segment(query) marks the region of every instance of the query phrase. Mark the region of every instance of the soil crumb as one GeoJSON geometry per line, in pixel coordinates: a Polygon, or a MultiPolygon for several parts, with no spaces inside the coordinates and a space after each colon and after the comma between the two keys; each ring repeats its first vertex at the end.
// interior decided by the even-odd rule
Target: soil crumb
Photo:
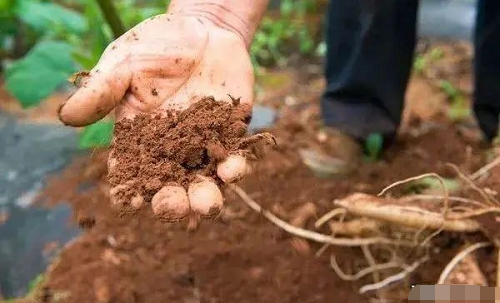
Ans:
{"type": "Polygon", "coordinates": [[[136,197],[143,197],[144,202],[150,202],[152,198],[163,186],[175,183],[179,184],[186,188],[200,175],[212,178],[218,183],[223,183],[216,175],[216,166],[218,162],[226,158],[229,153],[237,151],[243,143],[251,113],[251,105],[241,104],[236,100],[231,104],[214,100],[214,98],[204,98],[192,105],[185,111],[169,111],[165,114],[152,116],[147,114],[138,115],[133,120],[126,119],[117,123],[115,130],[115,141],[112,147],[112,158],[108,177],[111,188],[115,188],[116,199],[122,205],[126,205],[136,197]]]}

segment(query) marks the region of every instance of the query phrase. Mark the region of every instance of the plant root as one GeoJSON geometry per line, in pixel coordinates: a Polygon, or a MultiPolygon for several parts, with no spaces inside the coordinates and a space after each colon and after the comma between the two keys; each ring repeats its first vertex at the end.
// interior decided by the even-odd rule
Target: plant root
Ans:
{"type": "Polygon", "coordinates": [[[318,229],[327,222],[337,216],[344,216],[345,218],[346,210],[342,208],[337,208],[330,211],[317,220],[314,225],[316,229],[318,229]]]}
{"type": "Polygon", "coordinates": [[[333,221],[328,223],[332,234],[347,236],[357,236],[357,237],[365,235],[381,235],[381,228],[383,224],[380,221],[366,218],[359,219],[355,219],[345,222],[339,222],[333,221]]]}
{"type": "Polygon", "coordinates": [[[326,243],[337,246],[350,247],[357,247],[365,245],[382,244],[390,244],[404,246],[412,246],[412,243],[405,241],[395,241],[387,238],[377,237],[356,239],[346,238],[336,238],[326,235],[294,226],[280,219],[270,212],[264,209],[256,202],[242,189],[236,185],[232,184],[228,186],[254,211],[263,215],[267,219],[285,231],[293,235],[317,242],[322,243],[326,243]]]}
{"type": "Polygon", "coordinates": [[[497,166],[500,165],[500,157],[497,157],[492,161],[481,168],[469,176],[472,181],[474,181],[480,178],[486,174],[491,170],[497,166]]]}
{"type": "Polygon", "coordinates": [[[488,242],[480,242],[469,246],[465,249],[460,252],[447,264],[445,268],[441,274],[437,283],[438,284],[444,284],[445,281],[453,270],[457,265],[459,263],[469,254],[481,248],[483,248],[491,246],[492,244],[488,242]]]}
{"type": "Polygon", "coordinates": [[[340,267],[336,261],[335,255],[332,254],[330,258],[330,263],[331,267],[337,275],[340,278],[345,281],[356,281],[366,276],[375,272],[379,272],[384,270],[397,268],[401,268],[402,266],[396,262],[391,262],[373,265],[363,269],[359,271],[355,274],[346,274],[340,267]]]}
{"type": "Polygon", "coordinates": [[[394,205],[388,205],[385,200],[365,194],[357,193],[342,199],[334,201],[336,205],[346,209],[349,213],[360,216],[384,221],[390,223],[417,229],[423,228],[437,230],[442,229],[447,231],[462,232],[475,232],[480,230],[480,226],[476,221],[470,220],[449,220],[444,218],[442,214],[428,211],[420,209],[416,209],[394,205]]]}
{"type": "Polygon", "coordinates": [[[388,277],[376,283],[370,284],[364,286],[359,289],[359,293],[362,294],[366,293],[366,292],[379,290],[388,286],[396,282],[400,281],[404,279],[421,265],[429,260],[429,256],[426,255],[422,258],[414,262],[414,263],[407,267],[402,271],[397,274],[388,277]]]}

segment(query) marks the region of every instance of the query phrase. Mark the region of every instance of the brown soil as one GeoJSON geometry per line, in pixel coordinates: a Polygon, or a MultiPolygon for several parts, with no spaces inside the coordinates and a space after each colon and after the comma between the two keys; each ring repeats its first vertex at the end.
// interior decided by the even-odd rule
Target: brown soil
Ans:
{"type": "Polygon", "coordinates": [[[212,98],[205,98],[195,103],[183,112],[169,111],[161,115],[152,116],[144,114],[136,116],[133,120],[126,119],[117,123],[115,130],[115,140],[112,147],[113,162],[109,175],[109,182],[112,188],[120,186],[116,196],[120,204],[125,204],[137,196],[143,197],[145,202],[150,202],[153,196],[164,186],[175,182],[186,188],[200,175],[212,178],[218,183],[222,183],[216,173],[216,164],[227,157],[228,153],[236,152],[244,142],[243,138],[246,133],[246,124],[249,120],[251,113],[251,108],[247,105],[241,104],[236,100],[231,104],[216,101],[212,98]]]}
{"type": "MultiPolygon", "coordinates": [[[[217,221],[204,221],[195,232],[187,232],[184,224],[163,224],[151,218],[151,211],[143,211],[132,218],[120,218],[110,207],[106,182],[106,152],[98,152],[90,160],[82,160],[67,170],[61,181],[53,180],[44,195],[48,203],[50,198],[70,200],[75,210],[75,219],[85,222],[95,222],[95,226],[65,248],[58,259],[47,272],[44,295],[49,294],[50,302],[80,302],[325,302],[335,299],[347,302],[366,302],[374,295],[359,296],[357,290],[366,280],[350,283],[340,280],[329,267],[329,254],[334,252],[340,265],[348,273],[367,266],[358,248],[332,249],[318,258],[313,256],[319,245],[305,241],[306,247],[300,246],[281,230],[251,211],[230,191],[226,191],[228,206],[217,221]],[[99,185],[82,194],[78,193],[79,184],[90,182],[99,185]]],[[[297,125],[299,111],[290,110],[272,130],[278,141],[278,148],[267,153],[255,173],[241,184],[254,199],[286,220],[293,220],[294,213],[306,203],[314,203],[318,217],[332,208],[332,201],[355,191],[375,193],[391,182],[418,174],[433,171],[446,175],[451,173],[444,164],[449,161],[458,164],[466,162],[475,170],[479,164],[481,151],[474,146],[472,154],[463,153],[466,144],[452,126],[442,125],[419,137],[403,136],[386,154],[383,161],[363,164],[355,175],[339,180],[317,178],[299,161],[296,142],[315,139],[309,136],[308,123],[297,125]]],[[[435,240],[438,248],[431,259],[403,285],[399,284],[386,296],[403,301],[411,284],[431,284],[435,282],[443,268],[465,241],[461,235],[446,235],[435,240]]],[[[487,276],[492,284],[493,251],[482,256],[481,263],[489,269],[487,276]]],[[[316,217],[312,217],[304,224],[310,229],[316,217]]]]}
{"type": "MultiPolygon", "coordinates": [[[[59,176],[50,181],[42,196],[48,206],[56,201],[68,201],[75,211],[74,220],[87,230],[80,237],[66,246],[58,258],[47,271],[37,302],[127,302],[260,302],[264,303],[313,302],[370,302],[378,295],[370,292],[362,296],[358,294],[359,287],[372,281],[370,276],[355,282],[344,282],[330,269],[330,255],[334,253],[341,269],[350,274],[368,266],[359,248],[330,248],[318,257],[314,256],[321,245],[292,237],[250,209],[230,190],[224,190],[228,205],[216,221],[204,221],[196,228],[188,223],[166,224],[151,219],[152,213],[148,208],[131,217],[121,217],[110,206],[106,167],[107,151],[96,151],[91,159],[81,159],[59,176]]],[[[301,226],[313,230],[314,221],[333,207],[333,200],[355,192],[375,194],[389,184],[402,179],[429,172],[435,172],[447,178],[457,177],[445,163],[452,162],[466,173],[472,173],[484,164],[483,149],[463,136],[454,125],[445,122],[438,110],[415,115],[414,111],[406,113],[405,129],[379,162],[362,164],[352,176],[339,179],[319,179],[301,163],[296,150],[312,142],[317,144],[319,124],[318,88],[300,84],[285,106],[281,99],[273,104],[280,109],[280,121],[269,131],[277,138],[278,146],[263,155],[254,173],[239,184],[251,197],[264,207],[288,222],[300,222],[301,226]],[[298,220],[297,215],[307,210],[308,215],[298,220]]],[[[384,299],[393,302],[405,301],[412,284],[435,284],[444,267],[464,244],[486,240],[482,234],[465,235],[445,233],[434,239],[431,259],[402,283],[397,283],[384,292],[384,299]]],[[[478,264],[490,285],[495,285],[496,265],[496,251],[492,248],[477,251],[478,264]]],[[[428,89],[410,89],[408,99],[411,109],[423,108],[414,104],[434,94],[433,84],[420,77],[418,85],[428,89]]],[[[500,191],[500,169],[492,173],[487,184],[492,190],[500,191]]],[[[373,251],[377,257],[385,252],[373,251]]],[[[329,233],[327,225],[321,232],[329,233]]]]}

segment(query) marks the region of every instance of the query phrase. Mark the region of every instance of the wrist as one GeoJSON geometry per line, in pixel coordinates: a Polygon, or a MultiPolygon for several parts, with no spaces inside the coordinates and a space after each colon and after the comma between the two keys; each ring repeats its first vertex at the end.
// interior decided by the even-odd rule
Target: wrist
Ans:
{"type": "Polygon", "coordinates": [[[228,30],[240,36],[249,48],[250,45],[261,17],[267,5],[268,0],[172,0],[168,9],[168,13],[182,15],[196,16],[208,20],[215,25],[226,30],[228,30]]]}

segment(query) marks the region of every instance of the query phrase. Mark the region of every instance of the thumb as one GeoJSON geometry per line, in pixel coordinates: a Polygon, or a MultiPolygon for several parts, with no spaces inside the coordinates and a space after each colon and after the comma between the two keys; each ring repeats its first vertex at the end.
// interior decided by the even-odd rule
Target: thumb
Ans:
{"type": "Polygon", "coordinates": [[[90,124],[104,117],[121,101],[129,87],[131,79],[131,74],[125,61],[107,60],[107,58],[102,58],[98,65],[87,75],[82,80],[82,84],[78,90],[65,102],[60,107],[58,112],[59,118],[64,124],[78,127],[90,124]]]}

